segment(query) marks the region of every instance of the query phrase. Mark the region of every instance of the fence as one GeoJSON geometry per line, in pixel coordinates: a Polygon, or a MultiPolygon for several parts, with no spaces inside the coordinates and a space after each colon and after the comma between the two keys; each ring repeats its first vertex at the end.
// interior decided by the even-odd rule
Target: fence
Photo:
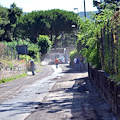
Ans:
{"type": "Polygon", "coordinates": [[[16,59],[14,60],[18,59],[17,56],[18,58],[18,54],[16,50],[12,50],[14,49],[8,47],[1,43],[0,44],[0,58],[4,60],[4,59],[9,60],[11,60],[16,59]]]}
{"type": "Polygon", "coordinates": [[[98,70],[89,66],[89,76],[100,92],[102,96],[109,105],[110,106],[112,111],[115,113],[118,118],[118,120],[120,120],[120,84],[110,79],[109,76],[109,74],[112,75],[114,75],[119,76],[120,74],[120,10],[114,14],[114,17],[106,22],[98,35],[99,36],[98,38],[97,45],[97,49],[99,53],[99,68],[101,68],[102,70],[98,70]],[[103,71],[107,71],[105,72],[103,71]]]}
{"type": "Polygon", "coordinates": [[[109,105],[111,107],[112,113],[113,111],[116,115],[118,119],[119,120],[120,120],[120,85],[119,85],[115,82],[109,79],[109,75],[105,72],[100,70],[95,69],[89,66],[89,76],[91,80],[95,85],[101,94],[104,99],[109,105]]]}
{"type": "Polygon", "coordinates": [[[103,26],[105,27],[101,29],[100,37],[98,41],[98,45],[97,45],[99,52],[99,61],[100,65],[102,68],[104,70],[111,74],[119,74],[120,72],[120,45],[119,47],[120,43],[120,11],[118,11],[111,20],[107,20],[107,23],[103,26]]]}

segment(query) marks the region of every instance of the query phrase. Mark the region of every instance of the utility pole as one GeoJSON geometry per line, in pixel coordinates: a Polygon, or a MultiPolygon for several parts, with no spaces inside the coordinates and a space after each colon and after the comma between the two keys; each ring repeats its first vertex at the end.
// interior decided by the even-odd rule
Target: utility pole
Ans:
{"type": "Polygon", "coordinates": [[[84,1],[84,16],[86,19],[86,9],[85,0],[84,1]]]}

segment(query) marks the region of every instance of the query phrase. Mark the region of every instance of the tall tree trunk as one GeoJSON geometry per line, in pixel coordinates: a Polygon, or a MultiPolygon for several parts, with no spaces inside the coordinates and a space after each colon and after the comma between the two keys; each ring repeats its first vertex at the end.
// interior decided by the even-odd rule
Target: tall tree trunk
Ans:
{"type": "Polygon", "coordinates": [[[54,45],[56,51],[57,45],[57,36],[55,34],[55,38],[54,45]]]}
{"type": "Polygon", "coordinates": [[[55,35],[55,39],[54,44],[56,50],[58,41],[57,39],[58,35],[55,35]]]}

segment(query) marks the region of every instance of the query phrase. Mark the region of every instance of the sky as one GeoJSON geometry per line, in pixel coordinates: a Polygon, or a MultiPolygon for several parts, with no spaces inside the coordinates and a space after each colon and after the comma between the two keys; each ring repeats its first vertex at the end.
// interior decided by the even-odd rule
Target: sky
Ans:
{"type": "MultiPolygon", "coordinates": [[[[10,6],[13,2],[18,6],[16,7],[22,8],[23,12],[31,12],[37,10],[35,11],[42,10],[58,9],[64,10],[78,12],[84,11],[84,6],[83,2],[84,0],[0,0],[0,5],[2,5],[4,7],[10,8],[10,6]],[[74,8],[79,8],[75,10],[74,9],[74,8]]],[[[93,6],[93,0],[85,0],[86,5],[86,11],[96,11],[98,10],[94,7],[93,6]]]]}

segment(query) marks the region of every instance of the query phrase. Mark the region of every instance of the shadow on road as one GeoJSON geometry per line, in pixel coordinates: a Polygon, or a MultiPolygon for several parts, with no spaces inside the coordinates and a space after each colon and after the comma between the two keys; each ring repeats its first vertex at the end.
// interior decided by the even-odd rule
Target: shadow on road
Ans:
{"type": "MultiPolygon", "coordinates": [[[[28,118],[25,119],[27,120],[31,120],[32,116],[33,118],[36,116],[41,116],[37,119],[36,117],[36,120],[42,119],[47,120],[55,120],[53,119],[62,120],[113,120],[112,118],[112,114],[110,113],[109,108],[105,102],[102,98],[99,93],[94,86],[90,81],[88,77],[84,77],[76,79],[66,79],[70,75],[65,75],[61,78],[63,79],[58,80],[59,83],[62,82],[64,83],[65,79],[69,84],[69,82],[74,82],[74,84],[73,86],[68,88],[65,86],[60,87],[60,85],[62,84],[58,84],[58,87],[53,89],[49,92],[50,96],[46,96],[42,102],[40,102],[36,108],[28,118]],[[53,115],[55,117],[52,119],[53,115]],[[63,80],[64,78],[64,82],[63,80]]],[[[69,69],[64,70],[63,72],[68,74],[72,74],[77,73],[77,72],[70,68],[72,67],[69,66],[65,66],[69,69]]]]}
{"type": "MultiPolygon", "coordinates": [[[[74,73],[84,73],[88,71],[85,70],[81,71],[75,70],[74,66],[67,65],[63,66],[67,68],[67,70],[63,70],[64,72],[62,73],[69,73],[67,74],[74,73]]],[[[64,69],[63,67],[62,69],[64,69]]]]}

